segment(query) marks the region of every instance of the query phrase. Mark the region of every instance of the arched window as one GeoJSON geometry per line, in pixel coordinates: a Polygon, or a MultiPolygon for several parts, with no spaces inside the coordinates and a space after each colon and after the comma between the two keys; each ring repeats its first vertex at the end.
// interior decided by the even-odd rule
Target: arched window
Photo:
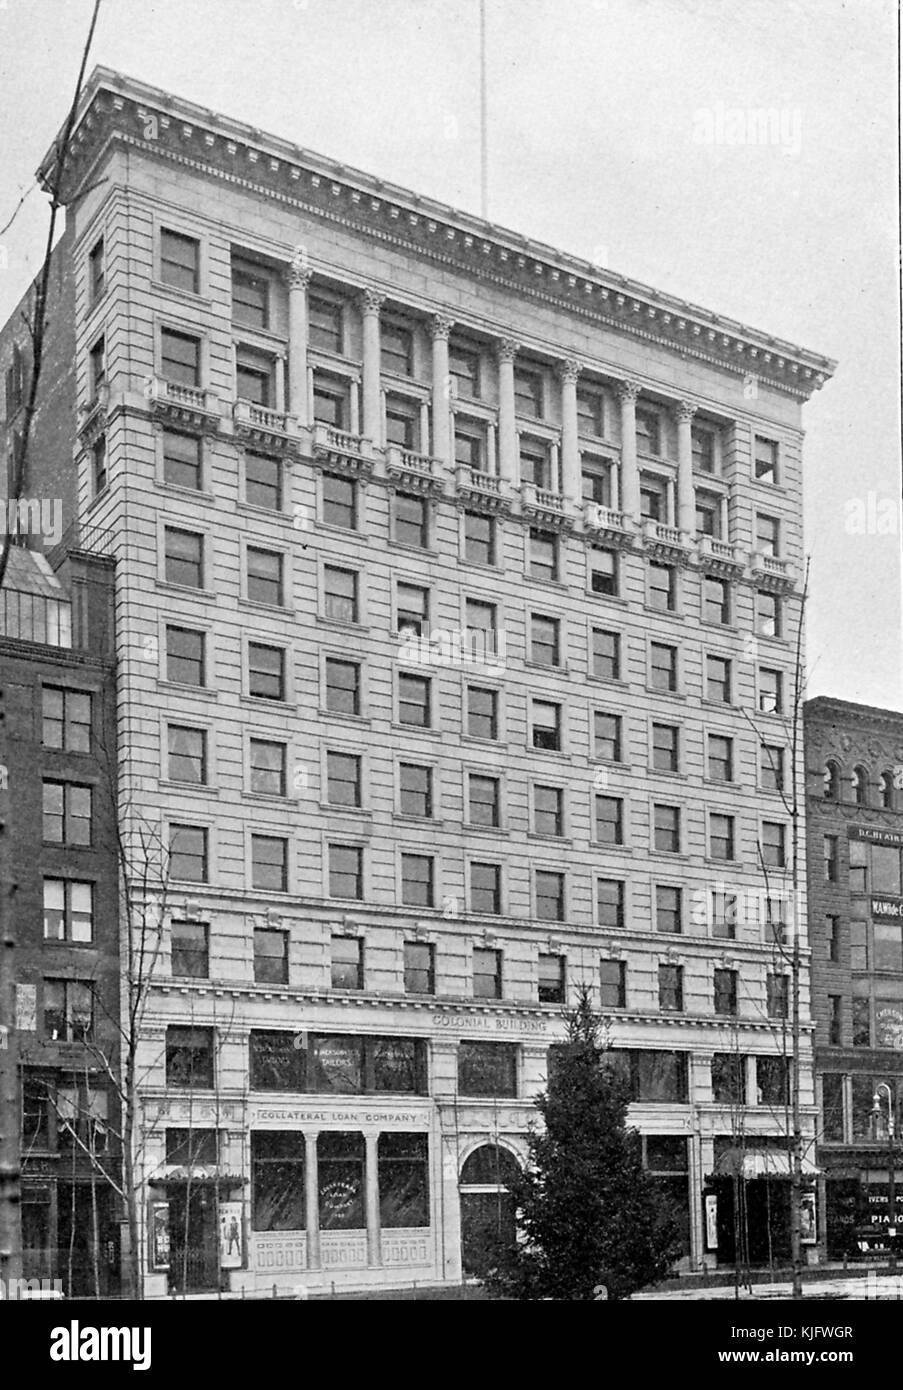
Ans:
{"type": "Polygon", "coordinates": [[[834,801],[840,801],[840,770],[836,762],[830,761],[825,766],[823,777],[823,791],[824,799],[834,801]]]}
{"type": "Polygon", "coordinates": [[[476,1149],[464,1163],[461,1173],[460,1183],[461,1187],[474,1186],[485,1186],[506,1188],[519,1171],[518,1163],[510,1151],[497,1145],[488,1144],[476,1149]]]}
{"type": "Polygon", "coordinates": [[[893,809],[894,805],[894,774],[890,771],[885,771],[881,774],[880,781],[880,799],[882,807],[886,809],[893,809]]]}
{"type": "Polygon", "coordinates": [[[867,805],[869,798],[869,775],[867,769],[861,766],[853,768],[852,781],[853,799],[857,805],[867,805]]]}

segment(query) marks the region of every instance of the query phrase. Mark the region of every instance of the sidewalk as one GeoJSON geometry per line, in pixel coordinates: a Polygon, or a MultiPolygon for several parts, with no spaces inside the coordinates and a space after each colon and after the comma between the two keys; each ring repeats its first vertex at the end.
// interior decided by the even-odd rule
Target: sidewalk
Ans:
{"type": "MultiPolygon", "coordinates": [[[[809,1300],[903,1301],[903,1275],[870,1271],[854,1276],[803,1278],[803,1298],[809,1300]]],[[[741,1286],[738,1294],[733,1283],[680,1288],[672,1286],[635,1294],[632,1301],[687,1300],[734,1301],[738,1296],[740,1301],[792,1300],[792,1287],[789,1279],[785,1281],[755,1283],[750,1286],[741,1286]]]]}

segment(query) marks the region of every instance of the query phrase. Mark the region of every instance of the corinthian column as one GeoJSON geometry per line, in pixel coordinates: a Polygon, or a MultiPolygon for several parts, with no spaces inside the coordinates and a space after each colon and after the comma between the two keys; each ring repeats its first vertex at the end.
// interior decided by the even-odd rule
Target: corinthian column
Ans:
{"type": "Polygon", "coordinates": [[[622,512],[638,521],[640,514],[640,493],[636,443],[636,402],[639,392],[638,383],[623,380],[618,387],[621,412],[620,504],[622,512]]]}
{"type": "Polygon", "coordinates": [[[288,386],[288,408],[300,427],[309,425],[308,360],[308,311],[307,294],[313,271],[307,262],[306,251],[299,247],[287,271],[289,332],[288,386]]]}
{"type": "Polygon", "coordinates": [[[444,463],[448,463],[451,457],[450,438],[450,388],[448,343],[453,320],[446,315],[438,314],[431,319],[430,328],[432,343],[432,455],[444,463]]]}
{"type": "Polygon", "coordinates": [[[695,507],[695,492],[693,482],[692,437],[692,422],[697,408],[689,402],[681,401],[677,411],[678,433],[677,522],[679,529],[691,539],[695,537],[696,526],[695,507]]]}
{"type": "Polygon", "coordinates": [[[368,288],[362,292],[359,300],[363,323],[363,367],[362,371],[363,407],[362,434],[379,447],[382,443],[382,421],[380,387],[380,330],[379,313],[385,297],[382,293],[368,288]]]}
{"type": "Polygon", "coordinates": [[[514,365],[518,344],[510,339],[499,340],[496,346],[498,367],[499,405],[499,427],[498,440],[499,476],[514,485],[518,478],[517,437],[515,419],[514,365]]]}
{"type": "Polygon", "coordinates": [[[577,361],[567,360],[558,365],[558,373],[561,386],[561,417],[562,425],[560,490],[568,500],[579,506],[582,495],[581,469],[578,439],[577,384],[581,366],[577,361]]]}

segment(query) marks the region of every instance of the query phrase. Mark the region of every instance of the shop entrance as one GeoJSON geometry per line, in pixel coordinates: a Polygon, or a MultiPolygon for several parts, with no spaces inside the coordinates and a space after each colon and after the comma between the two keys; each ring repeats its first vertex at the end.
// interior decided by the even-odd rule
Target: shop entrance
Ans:
{"type": "Polygon", "coordinates": [[[212,1187],[186,1184],[169,1189],[170,1285],[172,1291],[181,1293],[209,1291],[218,1288],[220,1279],[216,1221],[216,1204],[212,1187]]]}
{"type": "Polygon", "coordinates": [[[460,1191],[462,1268],[465,1275],[482,1278],[497,1261],[499,1250],[514,1244],[516,1236],[514,1203],[507,1186],[519,1170],[516,1160],[510,1152],[497,1145],[484,1145],[470,1155],[463,1166],[459,1185],[460,1191]]]}
{"type": "Polygon", "coordinates": [[[717,1253],[719,1263],[755,1267],[786,1263],[790,1259],[791,1249],[790,1183],[788,1179],[770,1178],[717,1177],[711,1180],[711,1188],[717,1195],[717,1253]]]}
{"type": "Polygon", "coordinates": [[[113,1195],[106,1183],[99,1181],[59,1182],[57,1188],[57,1241],[55,1277],[59,1278],[68,1297],[104,1297],[110,1293],[115,1244],[114,1229],[111,1212],[113,1195]]]}

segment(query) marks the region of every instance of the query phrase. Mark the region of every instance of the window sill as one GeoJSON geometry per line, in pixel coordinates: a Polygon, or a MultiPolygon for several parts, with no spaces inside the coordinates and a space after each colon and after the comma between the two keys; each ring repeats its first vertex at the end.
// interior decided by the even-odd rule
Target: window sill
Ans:
{"type": "Polygon", "coordinates": [[[254,709],[284,710],[293,706],[293,702],[284,697],[276,698],[257,696],[242,692],[240,699],[241,703],[254,709]]]}
{"type": "Polygon", "coordinates": [[[471,822],[465,822],[465,830],[470,833],[487,835],[499,838],[507,838],[510,832],[507,826],[478,825],[471,822]]]}
{"type": "Polygon", "coordinates": [[[162,477],[157,480],[158,489],[165,493],[182,499],[190,498],[194,501],[199,501],[209,505],[216,505],[218,499],[210,492],[204,489],[197,489],[167,482],[162,477]]]}
{"type": "Polygon", "coordinates": [[[187,694],[197,695],[218,701],[219,693],[206,686],[199,686],[171,681],[158,677],[158,689],[164,691],[168,690],[183,696],[187,694]]]}
{"type": "Polygon", "coordinates": [[[333,710],[319,705],[317,712],[321,718],[340,721],[349,723],[353,727],[369,728],[372,722],[369,716],[333,710]]]}
{"type": "Polygon", "coordinates": [[[197,308],[201,307],[212,308],[212,303],[210,298],[198,292],[189,291],[167,283],[154,277],[150,283],[151,290],[161,293],[197,308]]]}
{"type": "Polygon", "coordinates": [[[280,521],[294,528],[294,518],[282,508],[273,508],[265,507],[239,499],[235,504],[235,512],[240,515],[246,515],[270,522],[280,521]]]}
{"type": "Polygon", "coordinates": [[[220,789],[210,784],[177,780],[161,777],[157,785],[162,789],[206,795],[212,798],[218,798],[220,794],[220,789]]]}
{"type": "Polygon", "coordinates": [[[391,551],[397,551],[407,555],[427,557],[431,559],[438,559],[440,552],[432,545],[421,546],[411,543],[400,541],[391,536],[387,543],[387,549],[391,551]]]}
{"type": "Polygon", "coordinates": [[[571,836],[559,835],[550,835],[542,832],[528,831],[526,837],[529,842],[550,844],[565,848],[570,848],[574,845],[571,836]]]}
{"type": "Polygon", "coordinates": [[[157,579],[156,584],[157,590],[190,599],[195,602],[200,601],[216,605],[218,595],[205,588],[176,584],[164,579],[157,579]]]}
{"type": "Polygon", "coordinates": [[[295,616],[295,609],[285,605],[267,603],[242,596],[238,601],[239,608],[245,611],[252,611],[265,613],[271,616],[281,616],[288,620],[292,620],[295,616]]]}
{"type": "Polygon", "coordinates": [[[591,586],[587,586],[585,590],[588,597],[598,600],[602,600],[625,610],[629,608],[629,601],[617,594],[609,594],[602,591],[595,590],[591,586]]]}
{"type": "Polygon", "coordinates": [[[348,621],[327,616],[320,614],[316,614],[315,621],[318,625],[325,626],[360,636],[369,635],[370,631],[368,626],[357,621],[348,621]]]}
{"type": "Polygon", "coordinates": [[[569,676],[569,668],[567,664],[547,663],[543,663],[525,659],[523,664],[525,670],[547,674],[556,674],[565,677],[569,676]]]}
{"type": "Polygon", "coordinates": [[[368,538],[358,525],[346,527],[334,522],[328,522],[321,515],[317,520],[317,531],[334,535],[347,539],[354,536],[363,543],[368,538]]]}
{"type": "Polygon", "coordinates": [[[369,808],[331,803],[321,800],[317,803],[321,812],[332,815],[347,815],[361,820],[372,821],[372,813],[369,808]]]}
{"type": "Polygon", "coordinates": [[[643,606],[643,611],[648,614],[653,616],[657,619],[667,618],[678,622],[682,622],[686,621],[687,616],[684,611],[676,609],[666,609],[658,608],[646,602],[643,606]]]}

